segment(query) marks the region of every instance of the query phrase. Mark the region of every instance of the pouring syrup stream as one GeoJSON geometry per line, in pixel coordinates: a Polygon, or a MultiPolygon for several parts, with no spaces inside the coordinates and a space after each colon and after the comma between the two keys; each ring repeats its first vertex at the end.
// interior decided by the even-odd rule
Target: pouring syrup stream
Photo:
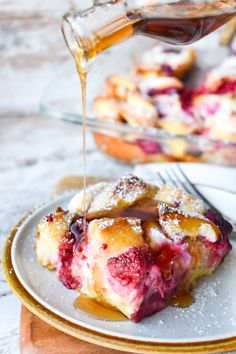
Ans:
{"type": "Polygon", "coordinates": [[[83,148],[83,229],[85,235],[86,219],[86,188],[87,182],[86,177],[87,173],[86,164],[86,93],[87,75],[87,71],[85,65],[83,65],[84,61],[84,58],[83,51],[78,49],[74,52],[75,56],[77,71],[79,75],[80,79],[81,88],[82,100],[82,126],[83,136],[82,140],[83,148]]]}

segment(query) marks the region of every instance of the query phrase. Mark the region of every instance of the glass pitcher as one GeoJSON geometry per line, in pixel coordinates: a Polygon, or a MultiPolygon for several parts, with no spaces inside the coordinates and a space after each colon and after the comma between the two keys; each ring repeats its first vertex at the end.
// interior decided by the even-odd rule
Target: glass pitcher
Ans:
{"type": "Polygon", "coordinates": [[[67,44],[73,55],[77,55],[77,61],[80,60],[80,66],[86,70],[91,61],[97,54],[121,41],[140,34],[153,37],[172,44],[188,44],[196,41],[219,27],[233,17],[236,11],[236,0],[137,0],[93,0],[89,7],[85,10],[66,14],[63,19],[62,30],[67,44]]]}

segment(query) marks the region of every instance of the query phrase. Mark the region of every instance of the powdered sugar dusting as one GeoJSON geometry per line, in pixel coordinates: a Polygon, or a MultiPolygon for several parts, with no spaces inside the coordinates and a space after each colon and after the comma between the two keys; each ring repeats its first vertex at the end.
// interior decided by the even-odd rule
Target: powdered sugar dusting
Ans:
{"type": "Polygon", "coordinates": [[[155,191],[157,188],[146,183],[142,180],[135,176],[131,175],[125,175],[124,177],[113,183],[107,184],[107,186],[94,198],[88,211],[88,215],[90,213],[96,214],[95,213],[100,212],[104,215],[107,211],[120,208],[132,206],[135,202],[147,196],[151,198],[151,191],[155,191]]]}
{"type": "Polygon", "coordinates": [[[140,220],[138,219],[132,218],[134,219],[128,218],[127,219],[128,222],[131,226],[132,224],[132,230],[137,233],[142,233],[142,229],[141,227],[140,220]]]}
{"type": "Polygon", "coordinates": [[[156,200],[178,207],[178,209],[182,211],[182,212],[191,213],[203,214],[205,210],[204,207],[203,203],[198,199],[197,199],[193,196],[177,188],[170,185],[165,185],[161,186],[155,197],[156,200]]]}
{"type": "MultiPolygon", "coordinates": [[[[169,212],[178,212],[179,215],[181,215],[186,218],[187,217],[191,216],[192,217],[201,218],[199,219],[207,220],[207,218],[203,215],[199,213],[192,211],[194,212],[188,212],[188,213],[183,210],[182,210],[179,208],[172,207],[167,205],[168,204],[160,203],[159,203],[158,207],[162,214],[165,214],[169,212]]],[[[176,222],[178,225],[178,221],[177,219],[173,221],[176,222]]]]}
{"type": "Polygon", "coordinates": [[[107,228],[112,226],[114,224],[115,220],[115,219],[110,218],[112,219],[105,218],[107,219],[104,219],[100,220],[99,225],[98,223],[98,228],[99,230],[103,230],[107,228]]]}
{"type": "Polygon", "coordinates": [[[145,193],[149,188],[149,186],[143,181],[137,177],[133,175],[127,175],[125,176],[119,180],[117,182],[114,186],[113,190],[114,196],[116,196],[120,199],[124,200],[127,202],[131,203],[136,200],[139,196],[145,193]]]}

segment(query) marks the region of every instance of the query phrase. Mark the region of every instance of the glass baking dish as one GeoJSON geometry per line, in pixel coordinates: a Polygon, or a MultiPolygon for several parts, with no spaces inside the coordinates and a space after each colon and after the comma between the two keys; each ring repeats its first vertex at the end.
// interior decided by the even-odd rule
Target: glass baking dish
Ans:
{"type": "MultiPolygon", "coordinates": [[[[114,47],[97,57],[88,76],[87,93],[87,126],[91,131],[99,149],[113,158],[130,163],[135,163],[175,161],[205,162],[236,166],[236,143],[224,141],[214,141],[202,136],[193,135],[183,136],[170,133],[162,129],[152,128],[136,128],[123,123],[110,123],[103,121],[99,121],[94,118],[93,104],[95,97],[103,93],[105,80],[111,75],[115,74],[128,75],[141,54],[157,42],[153,39],[137,37],[114,47]]],[[[79,78],[77,75],[73,58],[71,58],[62,68],[54,80],[49,85],[44,92],[41,103],[41,111],[53,118],[60,119],[77,124],[82,125],[81,110],[81,94],[79,78]]],[[[228,48],[218,46],[219,30],[191,46],[197,49],[198,57],[196,65],[187,81],[190,85],[195,85],[204,77],[204,72],[217,65],[228,55],[228,48]]]]}

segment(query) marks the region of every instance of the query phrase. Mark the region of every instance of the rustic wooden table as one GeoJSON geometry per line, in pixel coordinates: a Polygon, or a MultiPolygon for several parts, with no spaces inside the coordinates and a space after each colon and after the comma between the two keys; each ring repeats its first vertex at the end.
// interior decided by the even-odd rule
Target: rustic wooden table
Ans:
{"type": "MultiPolygon", "coordinates": [[[[7,234],[18,218],[34,205],[47,198],[56,182],[62,177],[71,174],[81,174],[82,168],[82,136],[80,128],[43,117],[38,111],[39,101],[43,90],[63,62],[67,59],[69,55],[60,31],[60,17],[74,5],[72,1],[66,0],[38,0],[32,1],[0,0],[0,136],[0,251],[7,234]]],[[[0,354],[17,354],[19,350],[18,345],[20,310],[20,303],[11,292],[3,277],[0,264],[0,354]]],[[[88,135],[88,174],[98,176],[118,176],[131,169],[106,158],[97,150],[92,138],[88,135]]]]}

